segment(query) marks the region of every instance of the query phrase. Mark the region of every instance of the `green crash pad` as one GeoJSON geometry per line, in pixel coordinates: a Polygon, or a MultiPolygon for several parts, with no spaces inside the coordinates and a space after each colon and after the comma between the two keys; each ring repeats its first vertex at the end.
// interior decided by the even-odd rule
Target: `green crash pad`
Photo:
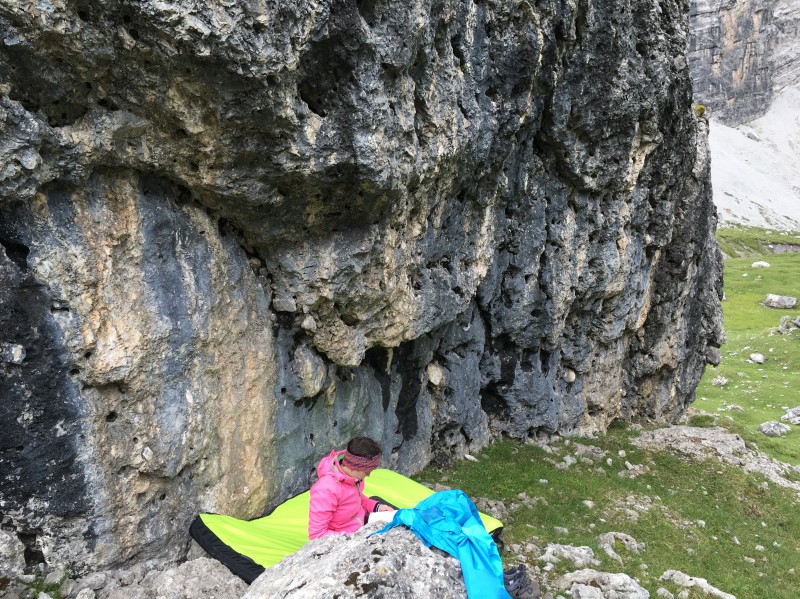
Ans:
{"type": "MultiPolygon", "coordinates": [[[[250,583],[267,568],[300,549],[308,540],[308,519],[310,490],[286,500],[273,510],[269,515],[248,521],[217,514],[199,514],[190,526],[190,534],[210,555],[223,563],[235,574],[250,583]]],[[[434,492],[430,489],[396,472],[380,468],[373,471],[365,480],[364,494],[370,497],[377,497],[399,508],[411,508],[434,492]]],[[[502,522],[481,512],[481,518],[488,532],[496,537],[502,529],[502,522]]]]}

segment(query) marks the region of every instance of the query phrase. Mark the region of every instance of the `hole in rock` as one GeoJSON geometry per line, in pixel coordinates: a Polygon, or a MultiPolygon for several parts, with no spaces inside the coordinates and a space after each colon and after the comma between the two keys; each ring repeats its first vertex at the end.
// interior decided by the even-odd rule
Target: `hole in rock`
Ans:
{"type": "Polygon", "coordinates": [[[111,100],[107,98],[102,98],[97,101],[98,105],[110,111],[115,111],[119,110],[117,104],[111,100]]]}
{"type": "Polygon", "coordinates": [[[112,411],[107,414],[106,419],[105,417],[106,422],[114,422],[118,419],[118,414],[114,411],[112,411]]]}
{"type": "Polygon", "coordinates": [[[544,376],[548,376],[550,369],[550,363],[551,353],[542,349],[540,353],[541,366],[542,372],[544,376]]]}
{"type": "Polygon", "coordinates": [[[358,318],[352,315],[348,314],[342,314],[341,317],[342,322],[346,325],[352,327],[356,326],[359,322],[358,318]]]}
{"type": "Polygon", "coordinates": [[[5,250],[6,256],[16,264],[18,268],[24,272],[28,270],[27,259],[30,251],[27,246],[0,237],[0,244],[5,250]]]}
{"type": "Polygon", "coordinates": [[[23,556],[27,567],[30,568],[45,563],[44,555],[37,545],[37,534],[32,532],[18,532],[17,537],[24,547],[24,551],[23,556]]]}

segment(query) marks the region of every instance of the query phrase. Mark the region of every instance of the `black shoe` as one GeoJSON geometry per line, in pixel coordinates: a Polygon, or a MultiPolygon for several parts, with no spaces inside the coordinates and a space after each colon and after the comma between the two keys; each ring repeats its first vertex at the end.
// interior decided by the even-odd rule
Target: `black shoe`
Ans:
{"type": "Polygon", "coordinates": [[[526,567],[523,563],[504,572],[504,582],[507,592],[511,595],[512,599],[539,599],[540,595],[540,590],[538,582],[531,580],[526,571],[526,567]]]}

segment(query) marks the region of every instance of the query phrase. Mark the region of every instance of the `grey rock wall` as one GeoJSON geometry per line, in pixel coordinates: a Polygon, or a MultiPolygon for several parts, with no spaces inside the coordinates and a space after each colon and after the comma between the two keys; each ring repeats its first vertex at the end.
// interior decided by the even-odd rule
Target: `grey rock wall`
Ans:
{"type": "Polygon", "coordinates": [[[726,123],[737,124],[755,118],[763,113],[769,105],[773,91],[772,71],[769,58],[770,37],[773,26],[771,4],[760,0],[703,0],[692,3],[690,15],[692,33],[689,48],[689,57],[694,85],[694,95],[697,102],[712,110],[714,117],[726,123]]]}
{"type": "Polygon", "coordinates": [[[175,186],[131,171],[97,171],[79,189],[55,185],[40,192],[29,202],[10,200],[0,205],[0,235],[4,248],[3,335],[27,349],[22,364],[3,364],[2,510],[26,543],[49,559],[66,562],[89,551],[102,563],[180,553],[192,511],[199,508],[257,516],[275,483],[260,472],[276,468],[270,446],[274,403],[264,401],[276,380],[269,300],[233,237],[222,237],[204,211],[190,206],[177,207],[169,198],[175,186]]]}
{"type": "Polygon", "coordinates": [[[765,114],[775,94],[790,86],[800,84],[800,3],[796,0],[782,0],[778,2],[765,2],[761,0],[697,0],[691,3],[689,59],[693,79],[695,101],[711,109],[714,118],[733,126],[752,120],[765,114]]]}
{"type": "Polygon", "coordinates": [[[721,258],[713,237],[716,219],[709,191],[705,124],[692,111],[684,2],[668,0],[657,5],[609,0],[498,3],[439,0],[428,5],[372,1],[179,3],[51,0],[34,5],[9,1],[0,6],[0,154],[5,168],[0,176],[0,342],[24,348],[25,358],[0,363],[3,425],[0,435],[0,506],[4,527],[28,547],[27,558],[101,568],[156,557],[178,559],[187,547],[186,525],[198,510],[252,517],[307,486],[317,459],[356,433],[382,440],[385,465],[407,473],[481,449],[494,437],[601,432],[618,417],[672,420],[691,402],[705,363],[718,361],[721,330],[721,258]]]}
{"type": "Polygon", "coordinates": [[[772,57],[774,90],[778,93],[788,87],[796,87],[800,82],[800,3],[796,0],[781,0],[775,3],[773,10],[775,29],[775,35],[773,43],[772,57]]]}

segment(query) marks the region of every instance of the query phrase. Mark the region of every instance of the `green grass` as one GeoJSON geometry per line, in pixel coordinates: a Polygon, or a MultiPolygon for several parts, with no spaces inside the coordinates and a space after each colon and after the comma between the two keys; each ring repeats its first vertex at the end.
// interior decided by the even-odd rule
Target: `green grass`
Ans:
{"type": "MultiPolygon", "coordinates": [[[[800,513],[797,493],[766,482],[763,477],[712,461],[689,463],[667,451],[651,452],[638,449],[629,442],[634,433],[624,425],[616,425],[603,438],[552,442],[553,455],[540,447],[504,441],[491,446],[478,456],[479,464],[465,461],[449,471],[426,469],[418,479],[465,490],[470,496],[501,500],[509,509],[503,535],[507,547],[519,549],[533,567],[544,565],[536,560],[548,543],[590,546],[601,563],[592,567],[600,571],[624,572],[636,579],[653,595],[662,586],[677,596],[681,589],[657,579],[667,570],[676,569],[695,576],[740,599],[793,599],[800,595],[800,513]],[[596,544],[599,533],[623,532],[648,546],[636,556],[617,546],[623,565],[604,554],[596,544]],[[561,470],[554,465],[568,454],[575,455],[575,442],[600,447],[606,454],[592,465],[581,461],[561,470]],[[647,466],[647,471],[631,479],[624,461],[647,466]],[[518,494],[545,499],[524,505],[518,494]],[[566,535],[557,534],[555,526],[569,529],[566,535]]],[[[694,407],[704,411],[689,417],[690,426],[723,425],[781,461],[800,465],[800,426],[783,438],[769,438],[757,431],[759,425],[769,420],[779,420],[785,409],[800,405],[800,331],[788,336],[774,333],[782,315],[800,316],[800,309],[774,310],[759,305],[767,292],[800,297],[800,254],[770,255],[769,243],[800,243],[797,234],[739,227],[719,230],[718,239],[727,256],[738,256],[726,260],[723,307],[727,340],[719,367],[706,369],[694,407]],[[767,357],[763,365],[748,362],[749,354],[757,352],[767,357]],[[770,262],[771,268],[751,268],[758,258],[770,262]],[[729,379],[724,387],[711,385],[717,375],[729,379]],[[739,405],[744,411],[727,409],[732,405],[739,405]]],[[[578,567],[562,562],[549,572],[536,571],[544,589],[557,593],[552,584],[559,576],[578,567]]],[[[503,556],[507,565],[515,564],[518,552],[508,551],[503,556]]],[[[691,599],[704,596],[691,589],[691,599]]]]}
{"type": "MultiPolygon", "coordinates": [[[[789,572],[800,562],[800,514],[795,493],[771,485],[763,489],[764,479],[712,461],[690,464],[666,452],[652,453],[638,449],[629,443],[629,431],[617,428],[601,439],[561,441],[550,445],[558,453],[548,454],[541,447],[505,441],[493,445],[478,456],[480,463],[464,462],[446,472],[428,468],[418,478],[430,483],[436,482],[464,490],[471,496],[498,499],[511,508],[505,520],[504,539],[507,547],[532,543],[539,549],[523,552],[532,564],[548,543],[590,546],[601,563],[593,568],[607,572],[625,572],[650,591],[652,597],[662,585],[676,594],[680,589],[657,580],[665,571],[675,569],[707,580],[713,585],[740,598],[795,598],[799,574],[789,572]],[[636,556],[617,546],[623,565],[607,556],[597,545],[597,536],[604,532],[623,532],[646,544],[646,549],[636,556]],[[559,461],[573,450],[575,441],[600,447],[607,455],[593,464],[579,462],[562,471],[548,461],[559,461]],[[650,470],[634,478],[619,475],[626,460],[633,464],[644,464],[650,470]],[[527,508],[517,497],[521,493],[544,499],[527,508]],[[569,529],[567,535],[556,534],[555,526],[569,529]],[[627,510],[638,515],[637,520],[630,517],[627,510]]],[[[564,561],[548,573],[537,573],[546,589],[559,576],[577,567],[564,561]]],[[[507,550],[504,555],[506,565],[514,565],[517,555],[507,550]]]]}
{"type": "Polygon", "coordinates": [[[713,415],[703,414],[697,414],[690,417],[687,424],[693,427],[708,428],[716,425],[716,419],[713,415]]]}
{"type": "MultiPolygon", "coordinates": [[[[601,571],[627,573],[653,594],[662,586],[677,595],[678,587],[658,580],[666,570],[677,569],[693,576],[706,578],[711,584],[740,598],[795,598],[799,574],[790,570],[800,566],[800,517],[795,493],[774,486],[760,487],[764,479],[715,462],[687,463],[666,452],[652,453],[638,449],[629,442],[630,431],[616,427],[602,439],[562,441],[550,445],[557,453],[548,455],[541,447],[505,441],[493,445],[478,456],[480,463],[463,462],[446,472],[430,468],[418,476],[421,480],[462,489],[471,496],[501,500],[510,509],[505,521],[503,537],[508,548],[520,543],[531,566],[548,543],[590,546],[602,564],[592,567],[601,571]],[[646,544],[646,549],[636,556],[617,546],[623,565],[609,557],[597,545],[597,536],[604,532],[623,532],[646,544]],[[594,464],[579,462],[562,471],[549,461],[560,461],[565,454],[574,455],[574,442],[596,445],[608,453],[594,464]],[[644,464],[650,470],[634,478],[619,475],[626,460],[633,464],[644,464]],[[527,508],[517,496],[524,492],[530,497],[545,498],[527,508]],[[555,526],[568,529],[567,535],[558,535],[555,526]],[[626,510],[638,514],[638,519],[631,519],[626,510]],[[532,543],[539,549],[525,550],[532,543]]],[[[546,590],[562,574],[578,568],[564,561],[548,573],[536,573],[546,590]]],[[[503,554],[506,565],[516,564],[516,554],[508,550],[503,554]]]]}
{"type": "Polygon", "coordinates": [[[758,432],[758,425],[771,420],[779,421],[786,409],[800,405],[800,331],[787,335],[776,334],[782,315],[790,315],[792,319],[800,316],[800,309],[780,310],[762,307],[760,303],[768,292],[800,298],[800,253],[729,259],[725,261],[725,278],[724,287],[726,299],[723,303],[727,341],[723,347],[721,363],[717,368],[708,367],[697,391],[696,408],[709,412],[724,413],[730,416],[737,426],[737,430],[746,440],[754,443],[777,459],[794,464],[800,464],[800,430],[795,430],[783,438],[770,438],[758,432]],[[750,353],[761,353],[766,359],[764,364],[748,363],[750,353]],[[770,268],[751,268],[755,259],[762,259],[770,263],[770,268]],[[722,387],[713,385],[711,381],[720,376],[729,381],[722,387]],[[731,405],[743,407],[744,412],[728,409],[731,405]]]}
{"type": "Polygon", "coordinates": [[[728,258],[764,256],[772,253],[769,245],[774,244],[783,244],[800,245],[800,232],[739,226],[728,226],[718,229],[716,237],[725,257],[728,258]]]}

